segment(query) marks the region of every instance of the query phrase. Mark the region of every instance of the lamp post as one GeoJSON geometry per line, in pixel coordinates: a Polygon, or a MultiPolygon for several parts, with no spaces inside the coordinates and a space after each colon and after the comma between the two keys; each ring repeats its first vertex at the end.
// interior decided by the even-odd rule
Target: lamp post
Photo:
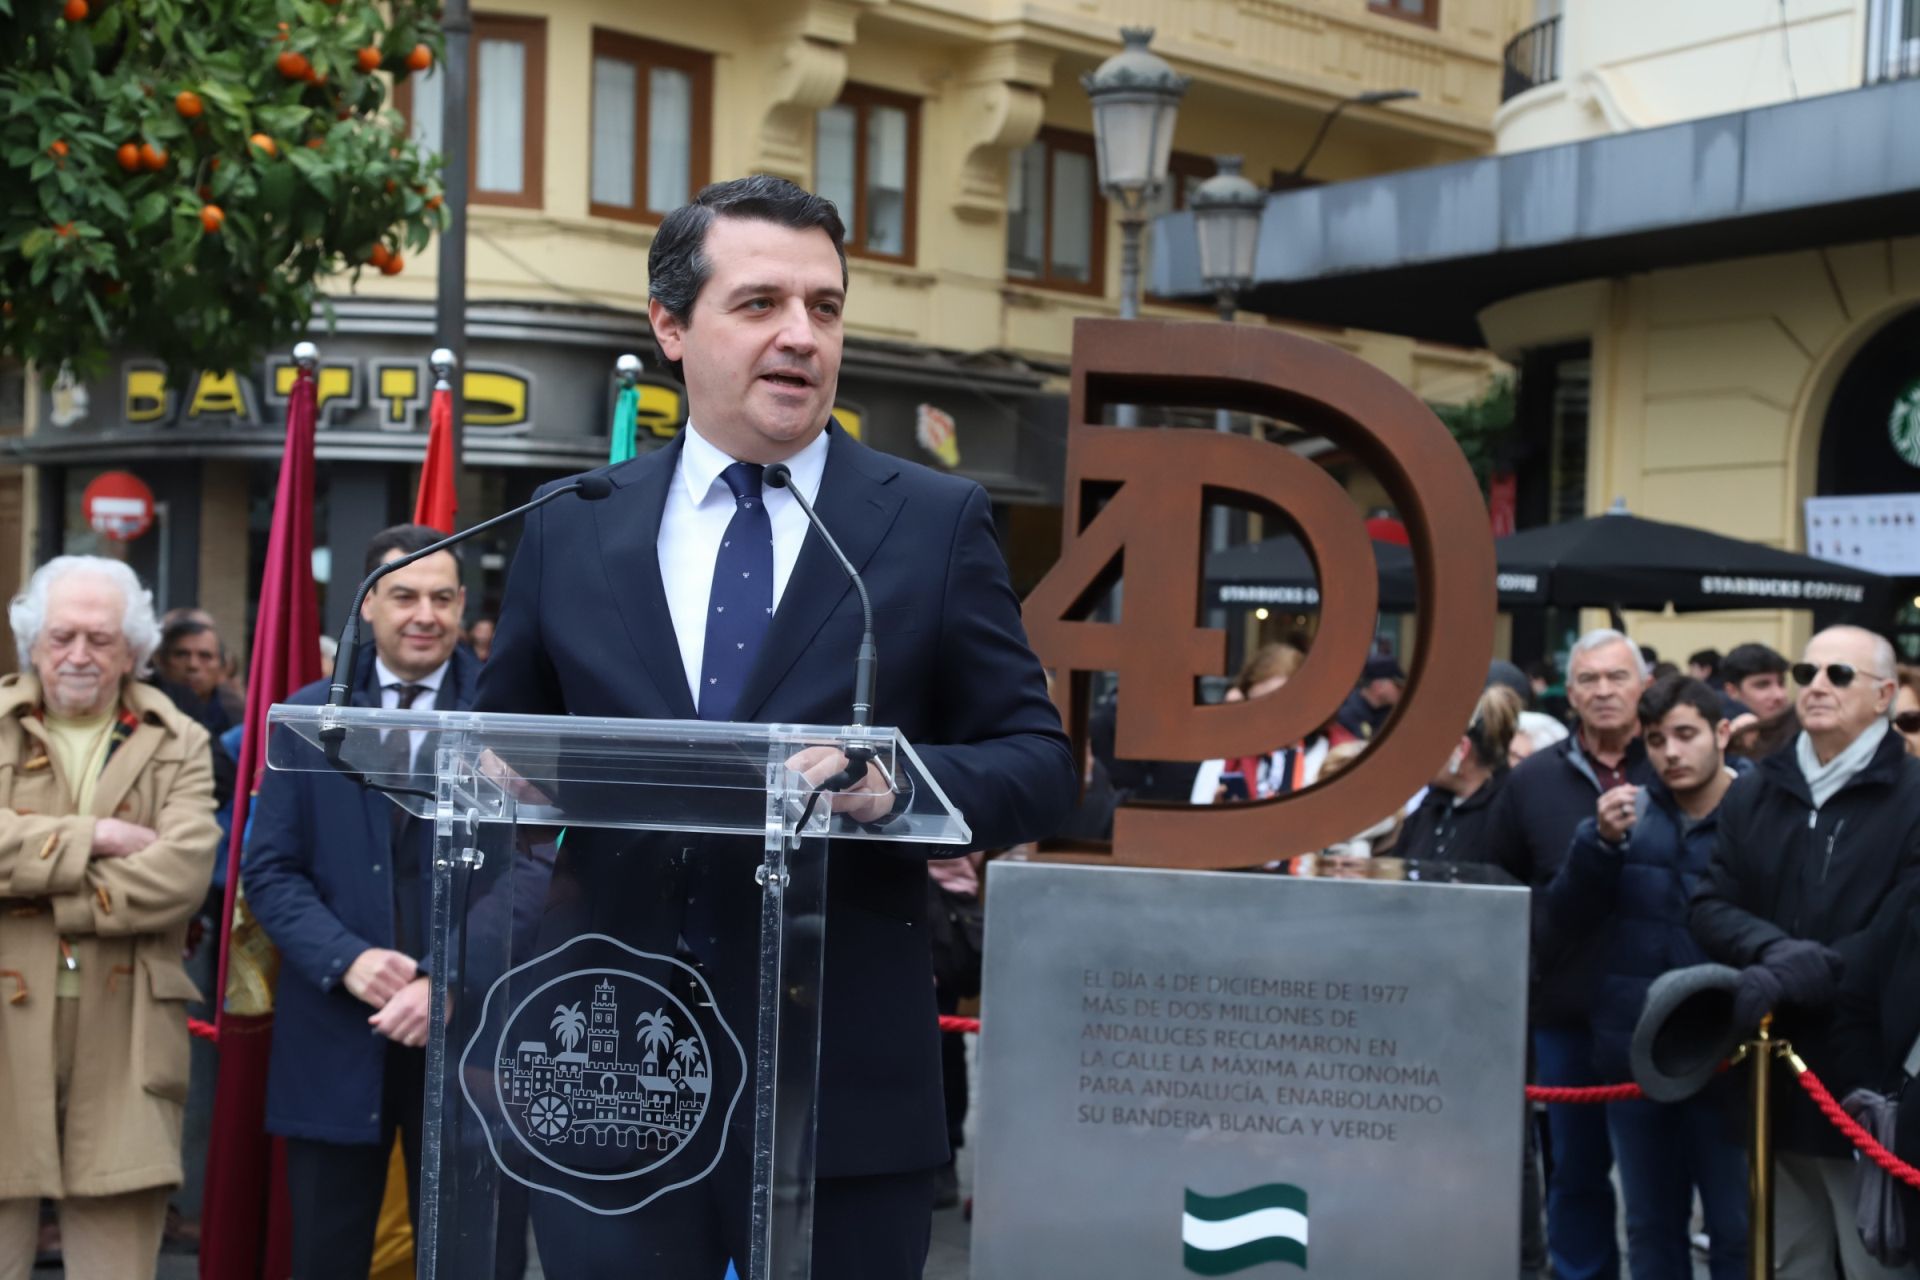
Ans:
{"type": "Polygon", "coordinates": [[[1419,98],[1419,91],[1406,88],[1369,91],[1347,97],[1337,102],[1323,118],[1319,128],[1300,161],[1286,176],[1287,183],[1295,183],[1304,176],[1306,169],[1326,137],[1336,119],[1350,106],[1373,106],[1391,102],[1419,98]]]}
{"type": "MultiPolygon", "coordinates": [[[[1092,102],[1098,179],[1102,194],[1118,206],[1122,237],[1120,317],[1126,319],[1138,318],[1140,301],[1140,240],[1148,204],[1167,182],[1173,132],[1178,106],[1190,81],[1149,49],[1153,28],[1121,28],[1124,48],[1081,81],[1092,102]]],[[[1123,426],[1137,425],[1136,406],[1118,405],[1115,418],[1123,426]]]]}
{"type": "MultiPolygon", "coordinates": [[[[1260,222],[1267,195],[1242,174],[1242,157],[1235,155],[1216,156],[1216,174],[1198,187],[1190,201],[1196,227],[1200,273],[1214,295],[1221,321],[1232,324],[1239,296],[1252,284],[1260,222]]],[[[1211,551],[1222,551],[1229,545],[1231,513],[1225,506],[1216,504],[1211,514],[1211,551]]],[[[1222,407],[1215,412],[1215,429],[1223,433],[1232,431],[1232,412],[1222,407]]],[[[1226,624],[1225,609],[1214,607],[1212,622],[1223,628],[1226,624]]]]}

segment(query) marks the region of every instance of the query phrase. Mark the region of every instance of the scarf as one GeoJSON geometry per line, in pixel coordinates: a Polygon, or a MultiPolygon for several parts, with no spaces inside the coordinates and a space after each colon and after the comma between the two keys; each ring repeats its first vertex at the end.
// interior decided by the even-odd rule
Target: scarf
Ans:
{"type": "Polygon", "coordinates": [[[1811,792],[1815,809],[1819,810],[1826,802],[1867,765],[1879,747],[1889,728],[1889,722],[1881,717],[1872,722],[1857,738],[1825,764],[1820,764],[1808,734],[1803,730],[1798,736],[1796,746],[1797,761],[1811,792]]]}

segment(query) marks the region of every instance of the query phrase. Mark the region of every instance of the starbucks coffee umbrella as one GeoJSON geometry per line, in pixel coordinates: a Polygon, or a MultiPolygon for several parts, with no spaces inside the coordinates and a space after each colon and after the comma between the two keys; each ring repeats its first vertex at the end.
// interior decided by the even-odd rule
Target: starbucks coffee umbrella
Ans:
{"type": "MultiPolygon", "coordinates": [[[[1662,612],[1669,604],[1678,612],[1771,608],[1831,608],[1851,617],[1870,618],[1885,610],[1893,583],[1882,575],[1688,526],[1650,520],[1630,514],[1618,505],[1606,514],[1526,530],[1495,540],[1498,599],[1503,609],[1537,604],[1662,612]]],[[[1389,570],[1382,585],[1385,592],[1397,573],[1389,570]]]]}
{"type": "MultiPolygon", "coordinates": [[[[1297,537],[1283,535],[1207,554],[1204,606],[1249,609],[1263,606],[1294,612],[1317,612],[1322,584],[1311,557],[1297,537]]],[[[1415,603],[1414,578],[1411,555],[1406,547],[1375,539],[1371,544],[1380,575],[1380,609],[1387,612],[1411,612],[1415,603]]]]}

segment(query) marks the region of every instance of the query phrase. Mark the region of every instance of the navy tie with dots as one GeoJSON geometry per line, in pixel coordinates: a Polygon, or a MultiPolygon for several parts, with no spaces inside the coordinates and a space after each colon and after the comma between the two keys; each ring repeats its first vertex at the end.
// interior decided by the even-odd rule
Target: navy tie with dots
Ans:
{"type": "Polygon", "coordinates": [[[701,720],[725,721],[735,717],[739,696],[768,630],[773,612],[773,534],[762,493],[762,465],[734,462],[721,474],[735,498],[736,508],[716,557],[709,603],[697,706],[701,720]]]}

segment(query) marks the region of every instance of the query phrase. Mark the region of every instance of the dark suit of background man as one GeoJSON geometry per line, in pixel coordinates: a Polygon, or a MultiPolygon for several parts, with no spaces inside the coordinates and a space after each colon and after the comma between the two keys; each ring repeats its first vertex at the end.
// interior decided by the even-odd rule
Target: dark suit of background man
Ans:
{"type": "MultiPolygon", "coordinates": [[[[294,1280],[365,1280],[395,1132],[402,1134],[411,1206],[417,1198],[427,1029],[431,824],[410,818],[388,798],[326,768],[317,749],[300,746],[310,771],[268,770],[262,777],[242,870],[247,901],[283,956],[271,1053],[266,1128],[287,1139],[287,1172],[292,1216],[294,1280]]],[[[352,706],[421,709],[467,709],[475,693],[479,663],[456,645],[464,598],[454,554],[442,552],[388,575],[369,593],[361,612],[374,644],[360,647],[351,680],[352,706]]],[[[383,531],[369,545],[366,570],[428,545],[443,535],[411,524],[383,531]]],[[[405,771],[427,735],[395,732],[394,769],[405,771]]],[[[289,702],[315,706],[327,700],[326,680],[302,688],[289,702]]]]}
{"type": "MultiPolygon", "coordinates": [[[[477,707],[492,711],[829,724],[848,721],[860,602],[788,492],[759,488],[763,466],[785,461],[871,589],[880,658],[876,721],[901,728],[984,848],[1050,835],[1075,800],[1075,767],[1037,660],[1028,648],[984,491],[977,485],[872,451],[829,424],[841,357],[846,278],[842,223],[830,202],[764,175],[712,186],[664,221],[649,253],[650,320],[666,359],[682,364],[689,402],[689,427],[671,446],[610,469],[612,496],[591,504],[565,499],[532,515],[516,557],[477,707]],[[763,596],[734,594],[770,577],[763,596]]],[[[825,949],[813,1275],[841,1280],[919,1277],[927,1254],[934,1173],[947,1159],[935,1001],[925,924],[926,868],[912,853],[846,841],[831,852],[825,949]]],[[[689,866],[702,885],[687,892],[725,926],[717,933],[688,925],[687,940],[727,1000],[728,970],[750,961],[758,930],[750,862],[689,866]]],[[[542,1228],[543,1194],[534,1193],[535,1224],[548,1274],[569,1280],[630,1273],[632,1256],[590,1238],[640,1229],[625,1217],[569,1223],[561,1259],[542,1228]]],[[[745,1217],[722,1206],[715,1247],[745,1262],[745,1217]]],[[[684,1275],[722,1275],[725,1255],[689,1263],[684,1275]]],[[[826,778],[844,763],[835,752],[808,773],[826,778]]],[[[875,770],[855,790],[885,791],[875,770]]],[[[660,1203],[683,1214],[684,1194],[660,1203]]]]}

